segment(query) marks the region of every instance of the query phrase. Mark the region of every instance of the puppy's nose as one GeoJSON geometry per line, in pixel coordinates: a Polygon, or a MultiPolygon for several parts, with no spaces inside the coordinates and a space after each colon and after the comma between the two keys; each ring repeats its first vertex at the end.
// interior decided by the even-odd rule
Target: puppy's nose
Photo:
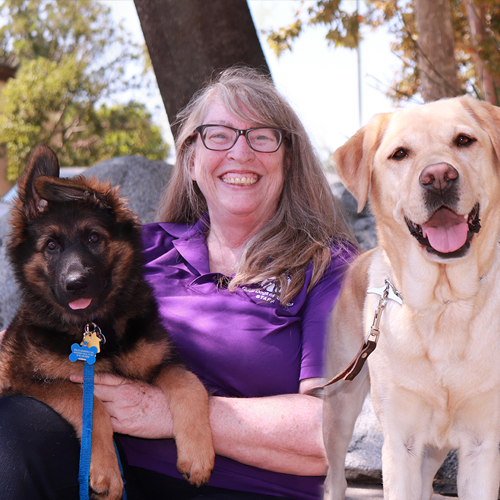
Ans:
{"type": "Polygon", "coordinates": [[[459,173],[452,165],[442,162],[444,163],[438,163],[426,166],[422,171],[419,178],[420,183],[424,188],[443,192],[450,188],[455,184],[459,177],[459,173]]]}
{"type": "Polygon", "coordinates": [[[76,273],[72,273],[68,275],[65,281],[65,287],[68,292],[73,293],[83,292],[87,289],[89,285],[89,281],[88,277],[82,274],[76,273]]]}

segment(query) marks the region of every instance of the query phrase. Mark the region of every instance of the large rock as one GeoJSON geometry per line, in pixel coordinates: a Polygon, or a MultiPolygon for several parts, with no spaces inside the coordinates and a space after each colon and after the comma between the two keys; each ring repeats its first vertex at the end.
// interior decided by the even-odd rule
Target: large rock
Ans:
{"type": "Polygon", "coordinates": [[[374,219],[367,204],[360,213],[357,212],[358,204],[354,197],[344,186],[340,181],[335,174],[330,173],[326,175],[330,182],[330,186],[334,195],[336,198],[348,224],[355,236],[361,249],[366,250],[373,248],[377,245],[377,238],[375,228],[374,219]]]}
{"type": "MultiPolygon", "coordinates": [[[[153,161],[140,157],[131,156],[115,158],[101,162],[89,168],[84,175],[89,177],[95,176],[103,180],[109,180],[113,186],[120,186],[121,195],[129,201],[129,206],[140,218],[143,223],[153,222],[155,218],[155,212],[164,188],[170,177],[172,167],[161,161],[153,161]]],[[[6,256],[6,244],[10,228],[8,223],[9,212],[0,218],[0,329],[5,328],[12,319],[20,303],[19,296],[12,270],[6,256]]]]}

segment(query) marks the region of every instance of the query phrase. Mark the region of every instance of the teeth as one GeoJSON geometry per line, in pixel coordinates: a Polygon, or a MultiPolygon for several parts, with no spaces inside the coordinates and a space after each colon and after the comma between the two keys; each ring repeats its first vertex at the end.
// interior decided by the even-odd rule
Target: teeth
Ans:
{"type": "Polygon", "coordinates": [[[225,178],[222,178],[223,182],[233,185],[252,185],[256,183],[258,179],[254,177],[229,177],[225,178]]]}

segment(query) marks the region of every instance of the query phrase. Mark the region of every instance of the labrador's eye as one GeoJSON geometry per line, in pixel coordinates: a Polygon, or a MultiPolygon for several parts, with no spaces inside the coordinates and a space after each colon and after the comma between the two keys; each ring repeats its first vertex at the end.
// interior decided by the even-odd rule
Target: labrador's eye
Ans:
{"type": "Polygon", "coordinates": [[[404,158],[408,157],[409,153],[409,151],[405,148],[399,148],[395,150],[389,158],[389,159],[400,160],[404,159],[404,158]]]}
{"type": "Polygon", "coordinates": [[[477,140],[475,139],[463,134],[459,134],[461,135],[458,135],[454,142],[459,147],[465,147],[469,146],[474,142],[477,140]]]}

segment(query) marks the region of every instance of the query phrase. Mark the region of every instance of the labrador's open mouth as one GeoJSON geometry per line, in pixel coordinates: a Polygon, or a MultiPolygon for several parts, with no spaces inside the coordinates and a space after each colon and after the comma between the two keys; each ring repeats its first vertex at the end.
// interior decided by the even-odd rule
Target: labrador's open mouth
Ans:
{"type": "Polygon", "coordinates": [[[417,240],[420,244],[424,246],[429,253],[435,254],[442,258],[454,258],[463,257],[470,246],[470,241],[474,234],[478,233],[481,227],[479,216],[479,204],[476,204],[467,217],[456,213],[448,207],[443,206],[436,210],[430,219],[421,225],[414,223],[406,217],[404,217],[410,232],[417,240]]]}

